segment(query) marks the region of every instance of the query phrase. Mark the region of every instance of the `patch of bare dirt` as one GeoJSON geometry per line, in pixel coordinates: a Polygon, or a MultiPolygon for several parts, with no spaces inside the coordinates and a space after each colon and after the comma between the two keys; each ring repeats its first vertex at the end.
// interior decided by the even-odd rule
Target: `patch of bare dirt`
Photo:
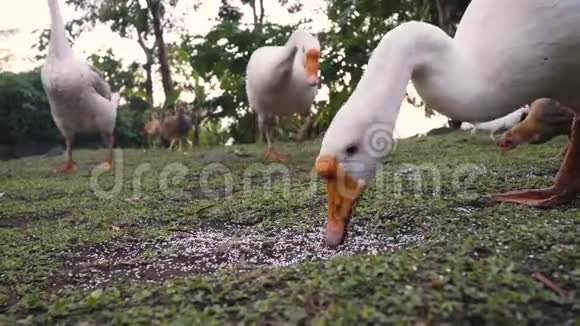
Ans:
{"type": "Polygon", "coordinates": [[[19,217],[0,217],[0,228],[25,228],[29,225],[29,220],[25,218],[19,217]]]}
{"type": "Polygon", "coordinates": [[[351,227],[347,241],[337,249],[328,249],[322,242],[324,229],[320,226],[303,231],[297,228],[285,227],[275,227],[268,230],[232,225],[207,226],[192,232],[178,231],[166,238],[153,241],[136,242],[111,242],[88,247],[80,247],[61,253],[66,268],[63,273],[55,277],[53,282],[55,287],[70,286],[88,288],[93,288],[120,281],[158,282],[169,278],[195,274],[205,274],[228,270],[244,272],[260,268],[268,268],[293,265],[304,262],[325,260],[335,256],[372,255],[388,253],[406,246],[414,245],[422,241],[422,237],[407,230],[403,233],[394,235],[369,232],[371,228],[361,224],[351,227]]]}
{"type": "Polygon", "coordinates": [[[8,215],[4,215],[0,214],[0,228],[26,228],[32,223],[39,221],[44,221],[48,222],[57,220],[65,217],[68,212],[69,211],[64,210],[60,211],[48,212],[38,213],[40,212],[23,213],[8,215]]]}

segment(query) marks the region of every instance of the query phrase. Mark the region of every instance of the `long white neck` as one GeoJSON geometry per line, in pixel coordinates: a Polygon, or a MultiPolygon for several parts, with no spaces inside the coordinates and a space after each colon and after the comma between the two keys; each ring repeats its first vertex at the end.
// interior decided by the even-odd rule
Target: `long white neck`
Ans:
{"type": "Polygon", "coordinates": [[[371,56],[365,73],[343,109],[336,115],[364,116],[389,127],[392,134],[410,79],[412,81],[420,96],[437,111],[449,117],[463,121],[484,121],[489,120],[491,112],[474,108],[474,103],[487,106],[481,85],[483,79],[454,44],[452,39],[439,28],[425,23],[412,22],[403,24],[390,32],[383,38],[371,56]]]}
{"type": "Polygon", "coordinates": [[[56,58],[61,59],[72,57],[73,53],[71,47],[69,46],[66,34],[64,22],[62,16],[59,5],[59,0],[48,0],[48,4],[50,9],[51,23],[51,31],[49,45],[48,56],[56,58]]]}

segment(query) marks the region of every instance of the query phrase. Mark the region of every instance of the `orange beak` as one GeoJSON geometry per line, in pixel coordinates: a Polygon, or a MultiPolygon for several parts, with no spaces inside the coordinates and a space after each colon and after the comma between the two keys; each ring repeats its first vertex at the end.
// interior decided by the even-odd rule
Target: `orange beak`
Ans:
{"type": "Polygon", "coordinates": [[[526,144],[531,143],[540,139],[539,135],[528,128],[524,123],[520,123],[520,124],[505,132],[502,136],[495,144],[499,147],[503,154],[506,154],[517,147],[522,144],[526,144]]]}
{"type": "Polygon", "coordinates": [[[331,156],[320,156],[315,163],[315,168],[319,176],[327,182],[328,200],[327,221],[325,239],[327,246],[331,247],[335,247],[342,243],[345,237],[349,220],[352,214],[354,204],[362,191],[362,187],[339,166],[335,158],[331,156]]]}
{"type": "Polygon", "coordinates": [[[516,145],[514,143],[510,134],[506,133],[497,141],[496,140],[496,144],[499,148],[502,154],[506,154],[510,151],[515,148],[516,145]]]}
{"type": "Polygon", "coordinates": [[[319,77],[318,78],[319,68],[320,70],[319,61],[320,53],[318,49],[310,49],[306,51],[306,57],[304,65],[305,67],[308,83],[311,85],[317,85],[319,77]]]}

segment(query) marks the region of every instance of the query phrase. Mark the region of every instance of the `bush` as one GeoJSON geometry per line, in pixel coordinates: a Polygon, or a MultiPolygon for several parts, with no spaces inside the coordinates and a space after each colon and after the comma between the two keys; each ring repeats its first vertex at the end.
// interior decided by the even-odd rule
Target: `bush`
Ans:
{"type": "Polygon", "coordinates": [[[39,70],[17,74],[9,72],[0,73],[0,144],[12,145],[23,141],[56,144],[62,142],[60,133],[53,121],[50,111],[50,107],[41,82],[39,70]]]}
{"type": "Polygon", "coordinates": [[[143,116],[143,112],[137,111],[124,106],[125,107],[120,107],[118,112],[115,130],[115,142],[117,147],[140,147],[143,143],[143,138],[141,132],[144,126],[143,116]]]}
{"type": "Polygon", "coordinates": [[[208,146],[223,145],[226,143],[230,136],[228,130],[221,128],[219,122],[210,122],[205,124],[201,129],[200,136],[200,145],[208,146]]]}

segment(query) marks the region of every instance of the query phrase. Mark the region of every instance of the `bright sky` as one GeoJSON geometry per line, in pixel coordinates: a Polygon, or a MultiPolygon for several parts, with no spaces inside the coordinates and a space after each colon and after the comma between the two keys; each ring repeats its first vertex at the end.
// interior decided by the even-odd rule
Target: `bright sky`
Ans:
{"type": "MultiPolygon", "coordinates": [[[[9,49],[16,59],[8,65],[8,70],[23,71],[36,67],[41,64],[35,61],[36,50],[30,47],[37,42],[38,37],[34,30],[49,28],[50,22],[47,0],[11,0],[0,13],[0,29],[18,28],[20,32],[11,37],[4,39],[0,39],[0,48],[9,49]]],[[[86,57],[93,53],[106,50],[112,48],[116,56],[122,58],[126,64],[136,61],[143,63],[144,59],[143,53],[135,41],[122,38],[116,34],[111,32],[107,26],[100,24],[89,32],[82,35],[74,44],[74,51],[80,57],[86,57]]],[[[298,14],[290,14],[274,0],[265,0],[267,21],[283,24],[296,23],[304,17],[312,18],[314,22],[306,26],[317,33],[327,27],[329,23],[324,13],[324,5],[323,0],[303,0],[303,10],[298,14]]],[[[220,0],[201,0],[202,6],[196,11],[191,10],[194,3],[198,3],[198,0],[179,0],[175,15],[188,32],[194,34],[205,34],[215,24],[214,20],[218,11],[220,0]]],[[[446,121],[445,117],[437,116],[427,120],[424,116],[424,112],[407,104],[403,104],[396,131],[398,137],[404,138],[442,126],[446,121]]],[[[63,0],[61,0],[61,7],[65,21],[71,20],[75,15],[74,9],[64,5],[63,0]]],[[[249,6],[243,6],[244,22],[250,23],[253,18],[249,6]]],[[[165,36],[167,42],[177,40],[179,36],[170,34],[165,36]]],[[[155,95],[159,99],[162,92],[161,87],[157,81],[155,95]]]]}

